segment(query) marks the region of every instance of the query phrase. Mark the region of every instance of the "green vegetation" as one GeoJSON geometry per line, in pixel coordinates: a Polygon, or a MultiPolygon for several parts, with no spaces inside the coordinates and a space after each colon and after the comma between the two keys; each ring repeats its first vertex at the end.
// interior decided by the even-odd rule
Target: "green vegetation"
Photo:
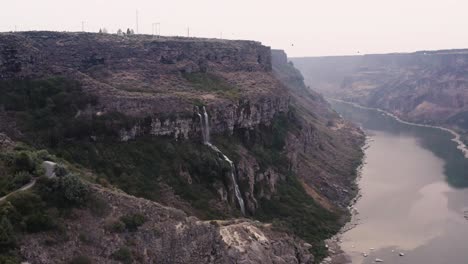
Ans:
{"type": "Polygon", "coordinates": [[[105,225],[105,229],[110,232],[119,233],[125,232],[126,228],[124,223],[122,221],[118,220],[114,220],[107,222],[105,225]]]}
{"type": "Polygon", "coordinates": [[[7,254],[1,254],[0,257],[0,264],[17,264],[21,263],[19,256],[14,252],[11,252],[7,254]]]}
{"type": "MultiPolygon", "coordinates": [[[[100,116],[81,114],[87,107],[96,104],[96,98],[84,93],[77,82],[61,78],[39,80],[22,80],[0,81],[0,103],[15,119],[24,133],[24,140],[36,147],[45,147],[58,157],[94,170],[98,176],[96,181],[100,183],[113,183],[130,194],[158,201],[161,182],[170,185],[176,193],[192,203],[194,207],[200,211],[202,218],[223,217],[209,205],[209,201],[217,197],[212,184],[216,181],[223,182],[225,173],[229,171],[228,165],[221,161],[213,151],[197,142],[174,142],[168,138],[143,138],[130,142],[118,142],[120,128],[128,129],[140,121],[143,127],[148,125],[148,120],[133,120],[120,113],[110,113],[100,116]],[[185,173],[190,175],[193,184],[188,184],[187,179],[180,175],[185,173]],[[94,141],[91,137],[99,139],[94,141]]],[[[83,202],[75,199],[83,196],[78,186],[69,192],[63,189],[65,185],[78,183],[73,176],[62,180],[50,182],[49,189],[66,191],[63,197],[48,197],[46,188],[43,193],[48,202],[60,207],[71,203],[75,206],[83,202]]],[[[221,78],[213,77],[192,76],[188,76],[198,88],[223,91],[232,90],[221,78]],[[208,82],[208,86],[201,85],[208,82]]],[[[24,182],[28,175],[20,174],[15,182],[24,182]]],[[[165,119],[174,119],[175,115],[169,114],[165,119]]]]}
{"type": "Polygon", "coordinates": [[[227,163],[223,162],[211,149],[197,142],[175,142],[168,138],[151,138],[147,137],[127,142],[104,141],[98,142],[82,141],[78,144],[67,144],[58,149],[54,150],[58,156],[78,163],[85,167],[93,169],[98,176],[97,182],[104,182],[109,181],[128,193],[153,200],[160,200],[160,183],[169,184],[177,194],[191,202],[194,207],[200,210],[201,218],[222,217],[218,212],[209,207],[209,201],[216,198],[216,192],[213,187],[213,183],[217,181],[223,182],[230,168],[227,163]],[[192,184],[188,183],[186,178],[181,175],[185,172],[189,174],[192,180],[192,184]]]}
{"type": "Polygon", "coordinates": [[[46,178],[40,178],[37,182],[37,189],[40,194],[45,201],[49,204],[55,207],[62,208],[82,207],[87,203],[90,196],[89,193],[89,188],[86,184],[81,181],[77,175],[69,173],[67,175],[50,179],[46,178]]]}
{"type": "Polygon", "coordinates": [[[15,120],[24,135],[24,140],[36,147],[59,148],[65,141],[89,139],[91,135],[98,137],[102,135],[106,137],[118,137],[119,128],[128,128],[134,125],[134,121],[119,113],[110,113],[100,116],[82,114],[88,107],[96,104],[97,98],[84,92],[78,82],[62,78],[52,78],[39,80],[18,80],[0,81],[0,104],[15,120]]]}
{"type": "Polygon", "coordinates": [[[68,263],[71,264],[91,264],[93,263],[91,259],[88,257],[84,255],[80,255],[75,257],[68,263]]]}
{"type": "Polygon", "coordinates": [[[240,93],[239,89],[231,85],[225,80],[221,77],[208,73],[204,73],[198,72],[200,73],[184,73],[183,76],[187,81],[189,81],[196,90],[207,92],[211,92],[215,93],[232,100],[238,100],[240,97],[240,93]]]}
{"type": "Polygon", "coordinates": [[[37,152],[26,149],[20,148],[18,150],[6,151],[0,153],[0,197],[16,190],[29,183],[34,177],[38,177],[43,174],[43,170],[41,166],[42,159],[41,159],[43,152],[37,152]]]}
{"type": "Polygon", "coordinates": [[[120,220],[124,225],[127,230],[131,232],[137,231],[138,227],[142,225],[146,222],[146,218],[144,215],[138,213],[134,214],[121,216],[120,220]]]}
{"type": "MultiPolygon", "coordinates": [[[[89,190],[87,185],[83,183],[77,176],[68,172],[60,177],[52,179],[41,177],[37,180],[36,186],[30,190],[13,193],[0,203],[0,263],[15,263],[18,253],[17,247],[23,233],[36,233],[51,230],[55,230],[59,233],[65,233],[59,222],[60,216],[70,209],[76,207],[83,206],[87,203],[89,190]]],[[[26,171],[36,174],[38,163],[36,160],[40,157],[44,157],[44,152],[35,152],[23,150],[15,150],[5,154],[6,157],[16,157],[16,158],[2,164],[3,168],[8,172],[17,170],[26,171]]],[[[55,243],[52,239],[49,243],[55,243]]]]}
{"type": "Polygon", "coordinates": [[[286,180],[279,185],[277,193],[273,196],[271,200],[261,199],[261,205],[257,213],[256,218],[262,221],[272,222],[274,227],[283,230],[290,231],[313,245],[313,252],[315,257],[320,259],[326,256],[327,251],[322,241],[337,233],[341,227],[341,223],[339,215],[332,213],[321,207],[306,193],[302,186],[294,175],[289,175],[286,180]]]}
{"type": "Polygon", "coordinates": [[[141,214],[137,213],[133,214],[130,214],[121,216],[118,220],[112,220],[107,223],[106,222],[105,229],[111,232],[120,233],[127,231],[129,232],[133,232],[137,231],[140,226],[144,224],[147,220],[145,216],[141,214]]]}
{"type": "Polygon", "coordinates": [[[0,221],[0,247],[1,249],[12,248],[16,246],[16,237],[14,232],[13,227],[10,222],[9,219],[3,216],[0,221]]]}
{"type": "Polygon", "coordinates": [[[113,259],[119,261],[124,264],[130,264],[133,262],[133,258],[132,253],[128,247],[122,247],[120,248],[112,254],[113,259]]]}

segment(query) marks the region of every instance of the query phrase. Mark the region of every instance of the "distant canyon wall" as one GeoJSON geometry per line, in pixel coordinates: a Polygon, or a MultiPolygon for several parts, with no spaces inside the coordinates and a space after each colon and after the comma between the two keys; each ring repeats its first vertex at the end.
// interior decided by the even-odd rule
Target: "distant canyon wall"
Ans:
{"type": "Polygon", "coordinates": [[[463,130],[468,130],[468,50],[448,50],[444,51],[424,51],[406,54],[395,54],[308,58],[298,58],[292,59],[296,67],[304,73],[306,84],[328,96],[355,102],[363,105],[385,109],[405,119],[422,123],[442,124],[463,130]]]}

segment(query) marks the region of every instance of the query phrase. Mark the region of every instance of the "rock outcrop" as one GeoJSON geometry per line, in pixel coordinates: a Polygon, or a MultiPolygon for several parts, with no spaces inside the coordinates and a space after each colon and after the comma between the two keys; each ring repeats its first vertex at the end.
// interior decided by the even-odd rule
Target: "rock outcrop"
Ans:
{"type": "Polygon", "coordinates": [[[77,256],[85,257],[95,263],[119,263],[112,254],[122,248],[128,248],[134,263],[269,263],[273,264],[300,263],[313,263],[313,257],[308,251],[309,247],[302,242],[289,235],[272,230],[268,225],[248,220],[216,221],[203,221],[187,215],[182,211],[143,199],[130,196],[122,192],[105,189],[97,186],[92,188],[96,199],[106,204],[103,215],[98,216],[85,209],[75,210],[73,219],[69,219],[65,222],[66,238],[57,236],[56,232],[45,232],[37,234],[28,235],[27,239],[21,247],[21,252],[26,262],[39,264],[68,263],[77,256]],[[122,216],[136,214],[144,216],[147,221],[134,232],[115,232],[108,227],[122,216]]]}
{"type": "Polygon", "coordinates": [[[212,115],[213,133],[219,133],[237,128],[252,128],[261,123],[268,123],[275,114],[287,110],[288,97],[281,85],[271,74],[271,61],[270,48],[253,41],[227,41],[211,39],[171,38],[154,38],[142,35],[125,37],[107,34],[35,32],[0,34],[0,81],[15,78],[42,78],[50,76],[62,76],[80,81],[85,91],[98,97],[98,105],[82,113],[90,115],[120,112],[132,117],[141,119],[150,118],[149,129],[143,129],[140,125],[121,131],[123,141],[127,140],[139,134],[148,132],[153,135],[169,135],[186,138],[199,136],[199,128],[194,111],[194,104],[204,103],[212,115]],[[231,88],[230,94],[223,91],[219,86],[231,88]]]}

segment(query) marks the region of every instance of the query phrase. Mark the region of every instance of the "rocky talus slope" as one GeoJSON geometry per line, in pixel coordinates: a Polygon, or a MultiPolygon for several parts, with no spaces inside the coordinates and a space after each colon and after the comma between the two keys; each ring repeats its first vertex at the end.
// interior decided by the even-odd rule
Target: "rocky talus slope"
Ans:
{"type": "Polygon", "coordinates": [[[42,32],[0,33],[0,132],[35,149],[46,149],[38,154],[14,150],[6,159],[18,151],[34,160],[52,157],[57,162],[67,164],[88,183],[103,212],[97,215],[87,206],[64,210],[58,206],[61,228],[43,232],[29,232],[27,227],[16,227],[23,238],[19,244],[19,258],[35,263],[66,263],[76,256],[91,259],[93,263],[110,263],[126,258],[131,263],[310,263],[321,260],[326,253],[323,240],[334,234],[347,219],[346,206],[356,193],[354,178],[362,155],[360,148],[364,138],[359,130],[341,119],[328,105],[322,97],[305,86],[301,74],[290,64],[284,51],[273,51],[257,42],[185,38],[157,38],[141,35],[120,36],[104,34],[42,32]],[[146,219],[138,228],[119,230],[119,218],[129,215],[136,221],[146,219]],[[245,204],[245,216],[239,206],[241,199],[245,204]]]}
{"type": "Polygon", "coordinates": [[[465,133],[468,129],[468,79],[466,78],[468,70],[468,50],[443,50],[441,51],[422,51],[413,53],[335,57],[297,58],[293,60],[295,64],[304,74],[307,84],[329,97],[333,97],[355,102],[363,105],[385,109],[406,120],[422,123],[437,124],[453,128],[465,133]]]}

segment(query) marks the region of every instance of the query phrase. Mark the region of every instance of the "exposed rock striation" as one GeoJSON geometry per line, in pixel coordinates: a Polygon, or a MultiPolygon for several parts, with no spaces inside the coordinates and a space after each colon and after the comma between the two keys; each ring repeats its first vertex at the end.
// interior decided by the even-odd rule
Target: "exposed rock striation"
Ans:
{"type": "Polygon", "coordinates": [[[86,91],[98,97],[98,104],[84,113],[90,115],[120,112],[132,117],[141,119],[150,118],[152,122],[145,128],[140,124],[120,132],[124,141],[143,133],[149,133],[153,135],[169,135],[185,138],[194,137],[199,134],[193,106],[201,102],[206,105],[211,113],[214,133],[219,133],[237,128],[252,128],[261,123],[268,123],[274,115],[287,109],[288,97],[281,85],[271,74],[271,61],[270,48],[253,41],[228,41],[209,39],[171,38],[154,38],[142,35],[126,37],[105,34],[41,32],[27,32],[23,33],[0,33],[0,79],[25,78],[41,78],[58,75],[80,81],[86,91]],[[196,88],[192,79],[206,73],[208,80],[202,79],[196,88]],[[226,95],[217,86],[233,87],[232,94],[226,95]]]}

